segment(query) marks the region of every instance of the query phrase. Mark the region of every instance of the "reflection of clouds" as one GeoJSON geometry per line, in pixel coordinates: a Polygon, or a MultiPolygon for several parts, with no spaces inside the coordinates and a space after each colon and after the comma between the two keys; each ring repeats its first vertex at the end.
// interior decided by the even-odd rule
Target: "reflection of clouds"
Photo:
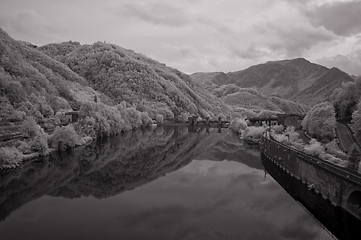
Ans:
{"type": "Polygon", "coordinates": [[[210,176],[218,175],[222,176],[223,175],[227,175],[231,174],[233,175],[237,175],[241,173],[248,173],[251,168],[239,163],[227,161],[223,161],[224,164],[218,162],[212,161],[202,160],[204,161],[198,161],[196,160],[179,171],[189,174],[194,174],[206,176],[212,175],[210,176]]]}
{"type": "Polygon", "coordinates": [[[164,178],[159,179],[144,187],[153,193],[154,201],[156,205],[144,203],[147,207],[143,210],[131,213],[121,219],[119,225],[130,233],[135,232],[140,235],[157,237],[161,236],[176,239],[281,239],[316,239],[322,234],[322,230],[307,213],[298,206],[269,176],[265,181],[263,171],[252,169],[242,164],[231,162],[194,161],[179,171],[169,174],[164,178]],[[164,186],[173,186],[165,189],[164,186]]]}
{"type": "Polygon", "coordinates": [[[281,230],[280,235],[285,239],[296,239],[300,240],[309,239],[317,239],[319,235],[319,231],[312,224],[309,220],[307,215],[300,215],[288,224],[284,226],[285,227],[281,230]]]}

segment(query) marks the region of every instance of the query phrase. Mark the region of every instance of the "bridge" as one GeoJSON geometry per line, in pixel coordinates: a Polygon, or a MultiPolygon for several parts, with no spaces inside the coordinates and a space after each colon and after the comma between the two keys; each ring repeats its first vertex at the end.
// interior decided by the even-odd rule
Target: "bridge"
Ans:
{"type": "Polygon", "coordinates": [[[361,175],[347,168],[340,167],[336,165],[318,158],[313,157],[286,145],[280,143],[271,138],[270,136],[265,135],[261,137],[260,146],[262,155],[274,163],[291,176],[297,179],[307,186],[311,190],[319,194],[324,198],[328,200],[335,206],[339,206],[359,219],[361,219],[361,175]]]}
{"type": "Polygon", "coordinates": [[[188,124],[191,126],[203,126],[210,127],[225,128],[229,127],[229,121],[222,121],[222,117],[218,117],[218,120],[210,120],[209,116],[205,119],[201,119],[199,120],[197,116],[191,116],[193,117],[188,117],[188,124]]]}

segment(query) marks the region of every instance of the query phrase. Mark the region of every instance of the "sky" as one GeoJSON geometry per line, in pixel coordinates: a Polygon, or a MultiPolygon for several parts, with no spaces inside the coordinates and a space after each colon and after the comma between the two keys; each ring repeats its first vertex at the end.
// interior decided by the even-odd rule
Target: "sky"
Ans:
{"type": "Polygon", "coordinates": [[[72,40],[85,44],[91,44],[98,41],[106,41],[145,55],[189,74],[196,72],[213,72],[218,71],[227,72],[241,70],[253,65],[271,61],[303,57],[312,62],[329,67],[336,67],[353,75],[361,75],[361,0],[193,0],[24,0],[0,0],[0,27],[15,39],[30,42],[39,46],[45,44],[72,40]]]}

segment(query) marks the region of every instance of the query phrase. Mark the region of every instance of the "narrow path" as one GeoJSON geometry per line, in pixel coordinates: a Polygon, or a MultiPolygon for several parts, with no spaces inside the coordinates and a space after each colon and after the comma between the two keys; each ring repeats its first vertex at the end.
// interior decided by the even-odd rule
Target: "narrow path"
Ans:
{"type": "Polygon", "coordinates": [[[345,125],[340,123],[337,123],[336,126],[336,134],[339,141],[339,145],[342,151],[347,152],[349,151],[352,144],[356,143],[353,135],[348,126],[345,125]]]}

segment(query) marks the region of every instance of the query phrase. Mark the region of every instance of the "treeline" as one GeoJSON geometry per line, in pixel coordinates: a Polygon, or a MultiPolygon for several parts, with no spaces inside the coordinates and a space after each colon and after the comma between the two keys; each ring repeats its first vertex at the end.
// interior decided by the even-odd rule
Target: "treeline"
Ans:
{"type": "Polygon", "coordinates": [[[14,166],[24,158],[36,155],[44,155],[49,152],[49,148],[64,149],[78,145],[95,138],[109,136],[143,126],[150,125],[155,119],[158,123],[164,120],[174,120],[185,121],[187,117],[193,114],[203,117],[215,117],[221,114],[228,115],[231,109],[196,83],[187,75],[130,50],[124,49],[115,45],[98,42],[92,45],[81,45],[76,42],[68,42],[60,44],[51,44],[39,48],[28,43],[13,40],[7,33],[0,29],[0,120],[4,125],[14,122],[20,123],[19,132],[23,133],[23,139],[15,141],[0,143],[0,165],[7,167],[14,166]],[[75,110],[79,116],[79,121],[67,126],[62,126],[66,121],[66,114],[75,110]]]}
{"type": "Polygon", "coordinates": [[[358,77],[352,82],[345,83],[339,88],[334,91],[332,95],[328,98],[328,102],[319,103],[312,108],[307,114],[302,124],[303,128],[312,136],[322,141],[329,141],[335,138],[334,130],[336,126],[336,121],[341,121],[347,123],[352,127],[359,142],[361,142],[361,77],[358,77]]]}
{"type": "Polygon", "coordinates": [[[350,82],[343,84],[341,88],[336,89],[330,97],[329,100],[335,107],[335,115],[337,120],[345,122],[350,123],[352,127],[355,132],[359,142],[361,142],[361,75],[360,77],[355,78],[354,82],[350,82]]]}
{"type": "Polygon", "coordinates": [[[247,115],[251,117],[259,115],[261,111],[262,112],[269,111],[275,114],[280,113],[286,113],[305,114],[309,110],[308,106],[301,104],[288,100],[283,99],[276,96],[268,96],[261,94],[258,90],[251,88],[242,88],[234,84],[227,84],[229,85],[214,86],[209,89],[212,93],[223,101],[227,104],[233,107],[235,112],[243,112],[247,115]]]}
{"type": "Polygon", "coordinates": [[[226,114],[230,112],[230,108],[206,91],[199,85],[191,80],[189,76],[146,57],[129,50],[124,49],[116,45],[99,42],[89,45],[78,45],[77,43],[70,42],[59,44],[52,44],[40,47],[40,50],[61,61],[78,74],[88,80],[91,87],[105,94],[109,97],[116,103],[124,101],[134,106],[142,111],[146,111],[152,119],[158,114],[162,114],[167,119],[183,120],[185,117],[195,114],[202,117],[215,116],[222,113],[226,114]]]}

